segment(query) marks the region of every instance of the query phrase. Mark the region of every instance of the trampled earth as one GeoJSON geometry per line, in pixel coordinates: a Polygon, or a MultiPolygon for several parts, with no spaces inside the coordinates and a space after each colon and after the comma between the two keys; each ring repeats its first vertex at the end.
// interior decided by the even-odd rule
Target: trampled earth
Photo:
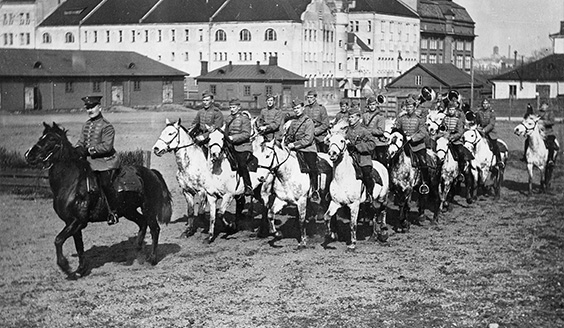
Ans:
{"type": "MultiPolygon", "coordinates": [[[[159,250],[159,263],[154,267],[144,261],[148,248],[137,255],[134,243],[137,226],[123,218],[118,225],[91,224],[83,232],[86,254],[91,270],[89,275],[75,281],[68,281],[55,263],[54,238],[64,225],[52,209],[51,199],[32,195],[2,193],[0,221],[0,327],[438,327],[487,327],[490,323],[504,327],[563,327],[564,323],[564,173],[561,160],[557,163],[551,193],[526,196],[527,176],[524,164],[520,162],[523,141],[511,133],[517,123],[500,121],[498,125],[499,135],[509,144],[510,156],[499,202],[485,196],[471,206],[458,196],[451,212],[442,213],[438,226],[414,224],[408,233],[391,235],[386,245],[366,239],[370,227],[361,224],[356,252],[347,252],[345,240],[332,243],[330,250],[322,247],[324,224],[310,222],[309,248],[297,251],[294,207],[288,206],[278,218],[286,237],[273,248],[267,239],[258,239],[254,230],[259,222],[258,204],[253,217],[249,215],[240,223],[240,231],[208,245],[203,242],[206,236],[201,227],[191,238],[180,237],[185,227],[186,205],[175,178],[176,163],[172,154],[151,158],[152,166],[163,173],[174,198],[173,223],[162,226],[159,250]]],[[[120,150],[150,149],[164,127],[165,117],[174,120],[180,117],[188,125],[195,112],[136,112],[111,112],[106,115],[117,129],[116,147],[120,150]]],[[[0,146],[24,152],[40,137],[42,121],[56,122],[68,129],[71,142],[76,139],[85,114],[0,115],[0,146]]],[[[72,239],[67,241],[64,250],[74,268],[78,264],[72,239]]],[[[387,220],[392,222],[399,212],[391,202],[387,220]]],[[[556,127],[562,144],[563,126],[556,127]]]]}

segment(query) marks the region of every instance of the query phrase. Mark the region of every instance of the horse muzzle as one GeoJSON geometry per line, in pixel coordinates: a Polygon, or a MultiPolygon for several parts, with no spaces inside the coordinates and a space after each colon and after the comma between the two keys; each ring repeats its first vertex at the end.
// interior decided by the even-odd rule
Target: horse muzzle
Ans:
{"type": "Polygon", "coordinates": [[[153,152],[156,156],[161,157],[165,152],[166,154],[166,150],[164,149],[162,149],[157,147],[155,147],[153,148],[153,152]]]}

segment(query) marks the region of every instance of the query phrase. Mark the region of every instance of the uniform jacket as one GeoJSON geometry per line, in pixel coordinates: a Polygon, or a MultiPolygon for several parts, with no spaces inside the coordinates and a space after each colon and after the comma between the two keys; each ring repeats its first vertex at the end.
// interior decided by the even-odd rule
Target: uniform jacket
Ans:
{"type": "Polygon", "coordinates": [[[317,152],[317,148],[314,142],[314,121],[304,114],[303,115],[293,120],[292,121],[286,133],[286,138],[285,140],[286,144],[292,143],[296,146],[296,151],[305,152],[317,152]]]}
{"type": "Polygon", "coordinates": [[[265,108],[261,110],[258,120],[260,126],[266,126],[266,129],[263,134],[266,140],[270,141],[274,139],[278,140],[282,140],[282,132],[280,128],[283,122],[283,116],[281,110],[273,107],[272,109],[265,108]]]}
{"type": "Polygon", "coordinates": [[[550,110],[548,110],[543,113],[544,112],[541,112],[540,119],[544,125],[545,134],[546,136],[551,135],[555,135],[554,131],[553,130],[553,125],[555,124],[555,120],[553,112],[550,110]]]}
{"type": "Polygon", "coordinates": [[[76,146],[81,146],[87,149],[90,155],[86,158],[94,171],[105,171],[119,168],[119,161],[114,148],[114,143],[115,131],[113,126],[101,114],[96,117],[90,119],[82,126],[82,130],[76,146]]]}
{"type": "Polygon", "coordinates": [[[347,130],[345,137],[350,143],[355,146],[356,150],[350,154],[355,157],[360,166],[372,166],[372,157],[371,155],[374,150],[376,145],[374,138],[369,130],[359,121],[356,125],[350,126],[347,130]]]}
{"type": "Polygon", "coordinates": [[[315,129],[314,134],[316,142],[322,142],[327,134],[327,130],[329,129],[329,121],[326,109],[323,105],[321,105],[317,102],[313,103],[315,104],[310,105],[310,104],[306,105],[304,110],[304,114],[311,118],[313,120],[315,129]]]}
{"type": "Polygon", "coordinates": [[[411,147],[414,152],[417,152],[426,148],[425,143],[425,139],[428,134],[425,122],[421,117],[414,113],[413,115],[406,114],[398,118],[396,125],[396,127],[404,132],[407,136],[411,136],[412,139],[410,143],[411,147]]]}
{"type": "Polygon", "coordinates": [[[453,116],[446,115],[442,123],[446,126],[447,130],[441,133],[440,136],[444,136],[448,138],[452,144],[457,145],[462,145],[462,138],[464,131],[464,122],[458,114],[456,114],[453,116]]]}
{"type": "Polygon", "coordinates": [[[493,109],[485,110],[482,108],[476,112],[476,122],[477,126],[483,128],[483,132],[491,139],[497,139],[497,134],[495,130],[495,122],[496,118],[493,109]]]}
{"type": "Polygon", "coordinates": [[[344,120],[348,119],[349,115],[349,112],[343,112],[339,111],[335,116],[334,121],[334,123],[336,123],[342,120],[344,120]]]}
{"type": "Polygon", "coordinates": [[[192,123],[190,130],[197,125],[199,125],[199,128],[204,132],[203,135],[207,138],[209,132],[206,128],[206,124],[214,127],[215,128],[221,128],[224,122],[224,118],[222,113],[218,107],[214,103],[208,108],[201,108],[197,113],[192,123]]]}
{"type": "Polygon", "coordinates": [[[252,148],[250,140],[251,130],[251,125],[250,118],[245,114],[238,112],[237,114],[228,116],[226,124],[225,131],[226,135],[232,138],[232,142],[236,151],[239,152],[248,151],[252,151],[252,148]]]}
{"type": "Polygon", "coordinates": [[[362,119],[363,123],[371,133],[377,146],[387,146],[387,141],[385,135],[384,137],[385,127],[385,119],[384,115],[380,113],[372,112],[369,111],[363,114],[362,119]]]}

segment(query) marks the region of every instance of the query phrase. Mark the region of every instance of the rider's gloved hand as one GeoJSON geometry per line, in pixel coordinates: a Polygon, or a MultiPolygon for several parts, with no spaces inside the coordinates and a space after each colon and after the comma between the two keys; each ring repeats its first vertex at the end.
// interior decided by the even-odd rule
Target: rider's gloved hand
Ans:
{"type": "Polygon", "coordinates": [[[75,149],[79,155],[80,158],[86,158],[89,154],[86,148],[82,146],[77,146],[75,149]]]}

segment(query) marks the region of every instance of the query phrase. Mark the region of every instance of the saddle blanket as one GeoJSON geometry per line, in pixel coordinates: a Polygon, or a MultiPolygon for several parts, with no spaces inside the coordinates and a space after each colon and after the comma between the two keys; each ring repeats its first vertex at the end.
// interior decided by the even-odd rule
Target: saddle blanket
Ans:
{"type": "Polygon", "coordinates": [[[118,171],[114,179],[113,184],[114,188],[117,192],[128,191],[138,192],[142,193],[144,189],[143,182],[142,178],[137,174],[137,170],[132,166],[122,166],[118,171]]]}

